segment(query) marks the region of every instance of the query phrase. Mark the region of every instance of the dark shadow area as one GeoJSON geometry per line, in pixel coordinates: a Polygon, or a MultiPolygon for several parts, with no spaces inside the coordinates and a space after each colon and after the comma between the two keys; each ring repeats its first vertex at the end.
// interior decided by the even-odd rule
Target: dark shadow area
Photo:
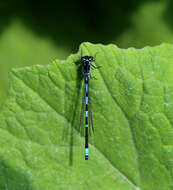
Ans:
{"type": "Polygon", "coordinates": [[[166,2],[167,6],[163,16],[164,20],[173,31],[173,1],[169,0],[166,2]]]}
{"type": "Polygon", "coordinates": [[[18,171],[13,168],[12,168],[7,164],[5,160],[1,159],[0,162],[0,189],[3,190],[27,190],[32,189],[32,184],[30,184],[27,178],[24,173],[19,173],[19,171],[18,171]]]}
{"type": "Polygon", "coordinates": [[[77,111],[75,110],[77,110],[79,106],[77,105],[80,105],[80,93],[82,85],[82,74],[81,70],[82,72],[81,66],[82,66],[80,62],[78,62],[77,64],[76,62],[77,68],[77,73],[78,73],[76,82],[76,86],[73,97],[74,101],[73,105],[71,106],[75,109],[71,110],[69,110],[72,114],[71,119],[70,117],[70,122],[72,126],[71,128],[70,135],[70,150],[69,165],[72,166],[73,164],[73,147],[74,141],[73,137],[74,133],[73,135],[74,128],[75,126],[75,130],[78,130],[78,127],[80,122],[74,122],[76,121],[80,121],[77,119],[81,117],[77,115],[77,111]]]}
{"type": "Polygon", "coordinates": [[[72,166],[73,164],[73,149],[74,141],[75,139],[73,138],[74,134],[74,130],[78,131],[79,130],[80,118],[79,112],[76,110],[80,109],[81,101],[82,101],[80,95],[81,97],[81,92],[83,76],[82,71],[82,65],[80,61],[74,64],[76,64],[77,72],[77,78],[75,86],[75,89],[73,90],[71,95],[69,93],[69,82],[67,82],[68,84],[65,88],[66,93],[64,94],[68,94],[66,99],[66,96],[65,99],[65,105],[67,106],[65,109],[66,118],[71,125],[71,127],[65,127],[63,133],[63,140],[68,140],[68,136],[70,137],[69,142],[69,165],[72,166]],[[71,104],[68,107],[69,99],[73,100],[71,104]],[[69,97],[71,96],[71,98],[69,97]]]}
{"type": "MultiPolygon", "coordinates": [[[[130,16],[136,9],[144,0],[132,0],[122,1],[106,0],[108,1],[99,0],[91,1],[93,0],[83,1],[79,0],[65,1],[60,0],[58,1],[48,0],[50,1],[30,0],[13,0],[15,1],[7,0],[2,0],[0,3],[0,32],[2,32],[5,27],[15,18],[19,18],[23,23],[39,36],[44,36],[49,38],[53,40],[55,44],[63,46],[67,48],[71,49],[72,52],[76,52],[80,43],[85,41],[89,41],[95,43],[110,43],[124,31],[130,26],[130,16]]],[[[152,1],[157,1],[155,0],[146,0],[144,2],[152,1]]]]}

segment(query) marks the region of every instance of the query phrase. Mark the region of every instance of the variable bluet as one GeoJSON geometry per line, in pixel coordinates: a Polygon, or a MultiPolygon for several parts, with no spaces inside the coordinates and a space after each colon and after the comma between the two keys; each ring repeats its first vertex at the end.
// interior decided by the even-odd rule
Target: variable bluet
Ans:
{"type": "Polygon", "coordinates": [[[94,134],[94,129],[93,125],[92,114],[90,98],[89,89],[89,79],[92,78],[90,71],[91,69],[95,69],[100,68],[90,63],[96,60],[91,56],[83,56],[82,58],[81,56],[81,61],[83,65],[82,64],[82,68],[84,79],[84,87],[82,99],[82,107],[81,111],[80,122],[79,129],[80,129],[82,118],[85,111],[85,160],[88,160],[89,151],[88,138],[88,134],[92,135],[91,134],[91,127],[89,126],[92,126],[92,130],[94,134]],[[84,103],[85,105],[85,110],[84,107],[84,103]]]}

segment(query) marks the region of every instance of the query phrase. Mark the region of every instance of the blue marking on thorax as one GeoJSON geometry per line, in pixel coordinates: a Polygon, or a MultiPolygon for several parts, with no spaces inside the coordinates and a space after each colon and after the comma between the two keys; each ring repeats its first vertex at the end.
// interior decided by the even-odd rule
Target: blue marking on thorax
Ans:
{"type": "Polygon", "coordinates": [[[87,83],[88,79],[88,75],[85,76],[85,80],[87,83]]]}
{"type": "Polygon", "coordinates": [[[86,97],[86,103],[88,106],[88,97],[86,97]]]}
{"type": "Polygon", "coordinates": [[[88,124],[86,124],[85,126],[87,129],[88,125],[88,124]]]}
{"type": "Polygon", "coordinates": [[[85,155],[88,156],[88,152],[89,152],[87,147],[86,149],[85,147],[85,155]]]}
{"type": "Polygon", "coordinates": [[[85,116],[88,117],[88,111],[85,111],[85,116]]]}
{"type": "Polygon", "coordinates": [[[86,93],[88,93],[88,85],[87,83],[85,87],[86,89],[86,93]]]}

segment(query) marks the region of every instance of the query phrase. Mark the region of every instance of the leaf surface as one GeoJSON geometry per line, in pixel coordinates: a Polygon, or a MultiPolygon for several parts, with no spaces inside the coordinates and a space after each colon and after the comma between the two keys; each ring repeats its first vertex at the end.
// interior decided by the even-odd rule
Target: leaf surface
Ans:
{"type": "Polygon", "coordinates": [[[13,69],[10,75],[10,84],[9,95],[0,113],[0,189],[10,189],[55,190],[59,189],[80,190],[90,189],[143,190],[173,190],[173,116],[173,45],[163,44],[156,47],[146,47],[142,49],[120,49],[114,45],[104,46],[100,44],[96,45],[83,42],[78,53],[70,56],[64,61],[57,60],[46,66],[35,66],[18,69],[13,69]],[[95,132],[89,139],[89,161],[84,161],[84,125],[80,134],[78,130],[82,100],[83,83],[80,58],[85,55],[96,56],[95,66],[102,66],[97,70],[91,70],[92,74],[98,80],[90,80],[90,92],[95,132]]]}

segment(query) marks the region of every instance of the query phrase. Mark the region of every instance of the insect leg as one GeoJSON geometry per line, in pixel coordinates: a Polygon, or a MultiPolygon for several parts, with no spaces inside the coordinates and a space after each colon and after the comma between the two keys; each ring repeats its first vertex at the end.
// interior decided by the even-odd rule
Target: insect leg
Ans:
{"type": "Polygon", "coordinates": [[[98,69],[102,67],[100,66],[95,66],[94,64],[90,63],[90,64],[93,70],[94,69],[98,69]]]}

